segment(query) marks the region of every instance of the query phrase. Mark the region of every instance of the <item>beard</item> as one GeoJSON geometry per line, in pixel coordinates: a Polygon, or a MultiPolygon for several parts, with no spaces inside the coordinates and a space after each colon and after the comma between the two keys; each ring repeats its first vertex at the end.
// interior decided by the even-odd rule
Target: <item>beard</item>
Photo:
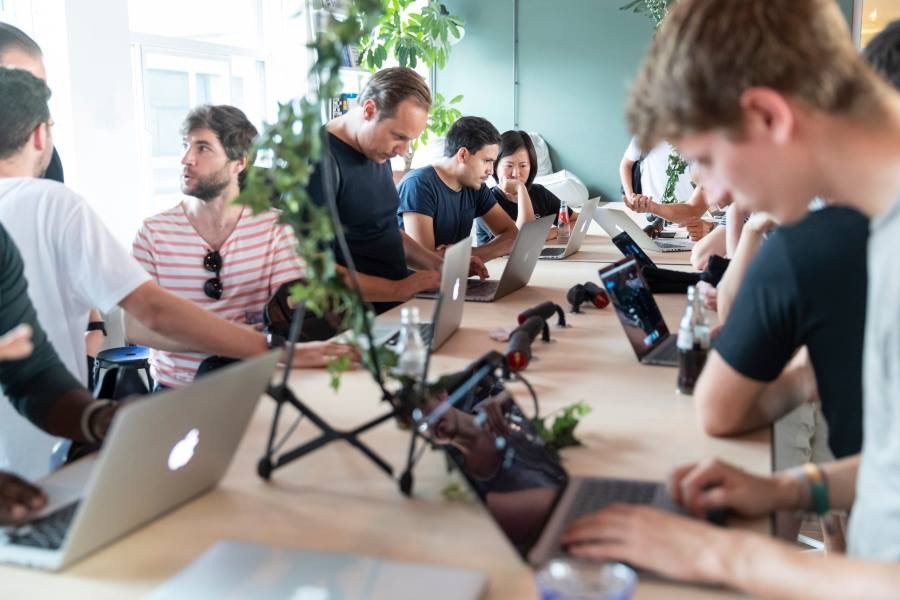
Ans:
{"type": "Polygon", "coordinates": [[[195,177],[192,186],[187,186],[182,179],[181,189],[183,193],[197,198],[205,202],[211,201],[222,193],[228,186],[230,182],[226,169],[221,171],[204,177],[195,177]]]}

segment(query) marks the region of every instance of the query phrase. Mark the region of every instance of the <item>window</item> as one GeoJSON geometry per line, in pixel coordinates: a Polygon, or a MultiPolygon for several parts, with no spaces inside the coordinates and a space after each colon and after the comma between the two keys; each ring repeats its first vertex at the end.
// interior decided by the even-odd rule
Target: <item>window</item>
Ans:
{"type": "Polygon", "coordinates": [[[900,4],[895,0],[854,0],[854,34],[861,48],[865,47],[873,37],[879,33],[891,22],[900,18],[900,4]]]}
{"type": "Polygon", "coordinates": [[[220,3],[212,0],[128,0],[134,66],[137,116],[139,122],[143,188],[142,214],[146,216],[170,207],[180,200],[179,180],[182,150],[181,123],[191,108],[201,104],[229,104],[240,108],[261,131],[264,121],[275,119],[277,101],[301,95],[306,91],[305,29],[302,19],[292,18],[302,8],[303,0],[233,0],[224,11],[220,3]]]}

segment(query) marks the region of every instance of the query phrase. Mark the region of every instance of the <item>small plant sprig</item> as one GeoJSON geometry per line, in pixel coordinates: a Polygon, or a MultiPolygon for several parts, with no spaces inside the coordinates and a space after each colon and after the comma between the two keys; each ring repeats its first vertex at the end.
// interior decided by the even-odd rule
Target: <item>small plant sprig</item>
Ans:
{"type": "Polygon", "coordinates": [[[574,431],[581,419],[590,413],[592,409],[585,401],[579,401],[547,415],[533,418],[532,423],[541,438],[544,442],[547,449],[556,454],[563,448],[573,446],[578,446],[582,444],[575,436],[574,431]],[[554,417],[552,424],[548,427],[547,423],[550,417],[554,417]]]}
{"type": "Polygon", "coordinates": [[[661,203],[666,204],[676,203],[675,191],[678,181],[685,172],[687,168],[688,164],[678,153],[673,151],[669,156],[666,172],[667,180],[663,195],[661,199],[661,203]]]}
{"type": "MultiPolygon", "coordinates": [[[[341,317],[341,327],[351,329],[358,337],[362,334],[366,308],[340,275],[331,245],[334,238],[333,222],[328,207],[316,204],[306,191],[310,179],[322,155],[324,139],[323,124],[323,104],[341,92],[340,72],[342,48],[359,43],[364,32],[372,29],[381,14],[382,0],[355,0],[349,4],[346,16],[339,20],[331,8],[326,8],[320,0],[314,3],[314,17],[322,24],[315,38],[308,46],[315,52],[316,58],[310,72],[311,79],[319,82],[319,86],[306,96],[279,105],[277,120],[267,126],[255,145],[254,153],[263,155],[270,164],[268,168],[250,168],[245,187],[237,201],[252,208],[256,214],[274,207],[281,210],[281,222],[293,227],[298,243],[298,253],[304,263],[306,279],[291,290],[294,302],[303,302],[307,311],[320,317],[327,313],[341,317]]],[[[332,387],[336,389],[341,375],[349,366],[349,360],[339,358],[328,365],[332,387]]],[[[368,368],[374,368],[365,352],[364,359],[368,368]]]]}

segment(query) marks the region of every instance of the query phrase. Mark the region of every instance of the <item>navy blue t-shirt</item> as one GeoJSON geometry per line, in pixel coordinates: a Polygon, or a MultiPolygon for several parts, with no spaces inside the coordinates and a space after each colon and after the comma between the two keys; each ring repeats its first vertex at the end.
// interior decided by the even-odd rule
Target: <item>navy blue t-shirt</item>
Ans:
{"type": "MultiPolygon", "coordinates": [[[[335,178],[337,184],[336,195],[337,207],[352,259],[358,272],[392,280],[404,279],[408,273],[401,234],[395,220],[399,199],[389,163],[377,164],[329,132],[327,138],[339,172],[335,178]]],[[[324,205],[321,171],[318,164],[309,182],[308,192],[316,203],[324,205]]],[[[373,303],[377,312],[382,312],[396,305],[396,303],[373,303]]],[[[346,262],[335,242],[334,251],[339,264],[346,266],[346,262]]]]}
{"type": "Polygon", "coordinates": [[[433,219],[435,246],[450,245],[458,242],[470,236],[475,218],[480,217],[489,211],[497,203],[490,190],[484,183],[478,190],[466,187],[459,191],[452,190],[440,179],[434,167],[428,166],[410,172],[399,184],[400,205],[396,215],[399,225],[403,227],[402,213],[411,212],[427,215],[433,219]]]}
{"type": "Polygon", "coordinates": [[[860,452],[862,445],[862,360],[866,311],[868,218],[848,208],[828,207],[812,213],[798,223],[775,230],[761,247],[749,266],[728,318],[713,346],[733,369],[756,381],[770,382],[777,378],[799,346],[807,345],[829,431],[829,446],[838,459],[860,452]]]}

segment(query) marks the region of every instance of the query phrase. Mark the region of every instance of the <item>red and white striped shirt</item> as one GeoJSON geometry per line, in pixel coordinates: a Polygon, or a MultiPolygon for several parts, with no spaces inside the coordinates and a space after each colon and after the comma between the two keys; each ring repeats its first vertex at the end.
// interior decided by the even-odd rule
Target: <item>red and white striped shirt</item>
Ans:
{"type": "MultiPolygon", "coordinates": [[[[219,275],[224,292],[218,301],[204,294],[204,283],[216,275],[204,268],[204,258],[212,249],[193,227],[180,204],[145,220],[133,243],[133,255],[159,285],[176,294],[190,300],[224,319],[242,324],[260,322],[263,308],[271,295],[282,283],[302,277],[304,269],[296,251],[297,242],[291,227],[277,223],[281,212],[272,210],[254,216],[249,208],[244,208],[235,229],[218,250],[223,263],[219,275]]],[[[165,386],[180,387],[193,381],[198,366],[208,355],[191,352],[173,352],[151,349],[150,356],[151,372],[156,381],[165,386]]]]}

